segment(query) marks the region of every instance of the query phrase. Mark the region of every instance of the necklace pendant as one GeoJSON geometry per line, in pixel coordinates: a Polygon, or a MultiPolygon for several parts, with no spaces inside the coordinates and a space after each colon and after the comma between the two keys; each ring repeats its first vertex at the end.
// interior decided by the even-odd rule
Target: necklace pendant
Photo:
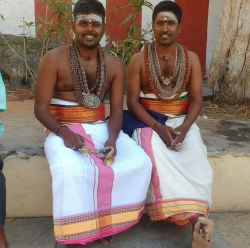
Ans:
{"type": "Polygon", "coordinates": [[[82,92],[83,97],[82,100],[83,98],[83,103],[85,107],[92,108],[97,108],[99,107],[101,102],[99,97],[95,95],[90,93],[89,94],[85,94],[87,93],[82,92]]]}

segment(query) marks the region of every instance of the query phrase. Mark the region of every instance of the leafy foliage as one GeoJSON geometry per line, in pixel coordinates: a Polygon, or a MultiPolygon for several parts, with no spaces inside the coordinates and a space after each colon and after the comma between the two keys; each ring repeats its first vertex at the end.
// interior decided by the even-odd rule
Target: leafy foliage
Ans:
{"type": "Polygon", "coordinates": [[[129,61],[134,52],[140,50],[148,40],[148,34],[152,32],[151,31],[148,27],[146,30],[142,30],[138,27],[137,20],[139,14],[141,13],[142,7],[146,7],[152,9],[153,9],[153,6],[150,1],[144,0],[128,0],[128,4],[132,9],[132,13],[129,14],[121,23],[121,25],[124,25],[128,23],[130,24],[130,26],[127,32],[127,35],[126,39],[119,41],[111,41],[109,37],[108,36],[108,41],[107,50],[110,54],[114,55],[120,58],[123,63],[124,64],[128,64],[129,61]]]}

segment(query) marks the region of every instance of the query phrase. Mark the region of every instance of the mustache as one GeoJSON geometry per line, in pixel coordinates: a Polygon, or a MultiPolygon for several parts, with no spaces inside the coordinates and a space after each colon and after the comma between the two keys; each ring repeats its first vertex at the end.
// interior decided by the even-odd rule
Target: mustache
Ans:
{"type": "Polygon", "coordinates": [[[91,35],[96,36],[96,33],[94,32],[87,32],[89,33],[84,33],[83,36],[91,35]]]}
{"type": "Polygon", "coordinates": [[[160,35],[171,35],[171,33],[167,31],[168,32],[161,32],[160,35]]]}

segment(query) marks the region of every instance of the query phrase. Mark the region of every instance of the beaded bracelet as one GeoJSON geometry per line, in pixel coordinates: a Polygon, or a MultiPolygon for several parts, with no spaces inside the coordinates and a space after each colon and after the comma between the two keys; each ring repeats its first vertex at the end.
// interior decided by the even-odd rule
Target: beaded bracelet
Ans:
{"type": "Polygon", "coordinates": [[[62,125],[58,127],[55,131],[55,134],[58,135],[59,130],[63,127],[68,126],[66,124],[62,124],[62,125]]]}

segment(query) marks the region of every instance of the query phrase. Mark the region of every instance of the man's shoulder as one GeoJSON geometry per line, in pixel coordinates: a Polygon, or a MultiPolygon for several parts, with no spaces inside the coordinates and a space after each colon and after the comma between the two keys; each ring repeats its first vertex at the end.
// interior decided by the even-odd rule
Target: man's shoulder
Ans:
{"type": "Polygon", "coordinates": [[[199,59],[198,55],[196,55],[198,54],[193,51],[189,50],[187,50],[187,52],[188,56],[191,61],[194,60],[195,60],[199,59]]]}
{"type": "Polygon", "coordinates": [[[188,56],[190,63],[191,67],[197,65],[197,62],[199,65],[200,61],[199,63],[199,58],[197,54],[198,53],[196,53],[192,51],[188,50],[187,53],[188,51],[188,56]]]}
{"type": "Polygon", "coordinates": [[[60,46],[52,49],[45,54],[47,57],[52,59],[55,58],[61,57],[66,55],[67,54],[68,46],[69,45],[62,45],[64,46],[60,46]]]}
{"type": "Polygon", "coordinates": [[[144,51],[142,51],[134,53],[131,59],[132,59],[136,60],[134,59],[138,60],[137,59],[141,60],[144,59],[144,51]]]}
{"type": "Polygon", "coordinates": [[[106,61],[108,66],[113,66],[111,67],[116,66],[122,66],[122,63],[120,59],[119,58],[109,54],[106,54],[106,61]]]}
{"type": "Polygon", "coordinates": [[[119,60],[121,59],[108,53],[106,53],[106,59],[108,63],[117,64],[122,64],[121,60],[119,60]]]}
{"type": "Polygon", "coordinates": [[[187,50],[187,52],[190,58],[191,57],[198,57],[197,53],[193,52],[195,51],[187,50]]]}

